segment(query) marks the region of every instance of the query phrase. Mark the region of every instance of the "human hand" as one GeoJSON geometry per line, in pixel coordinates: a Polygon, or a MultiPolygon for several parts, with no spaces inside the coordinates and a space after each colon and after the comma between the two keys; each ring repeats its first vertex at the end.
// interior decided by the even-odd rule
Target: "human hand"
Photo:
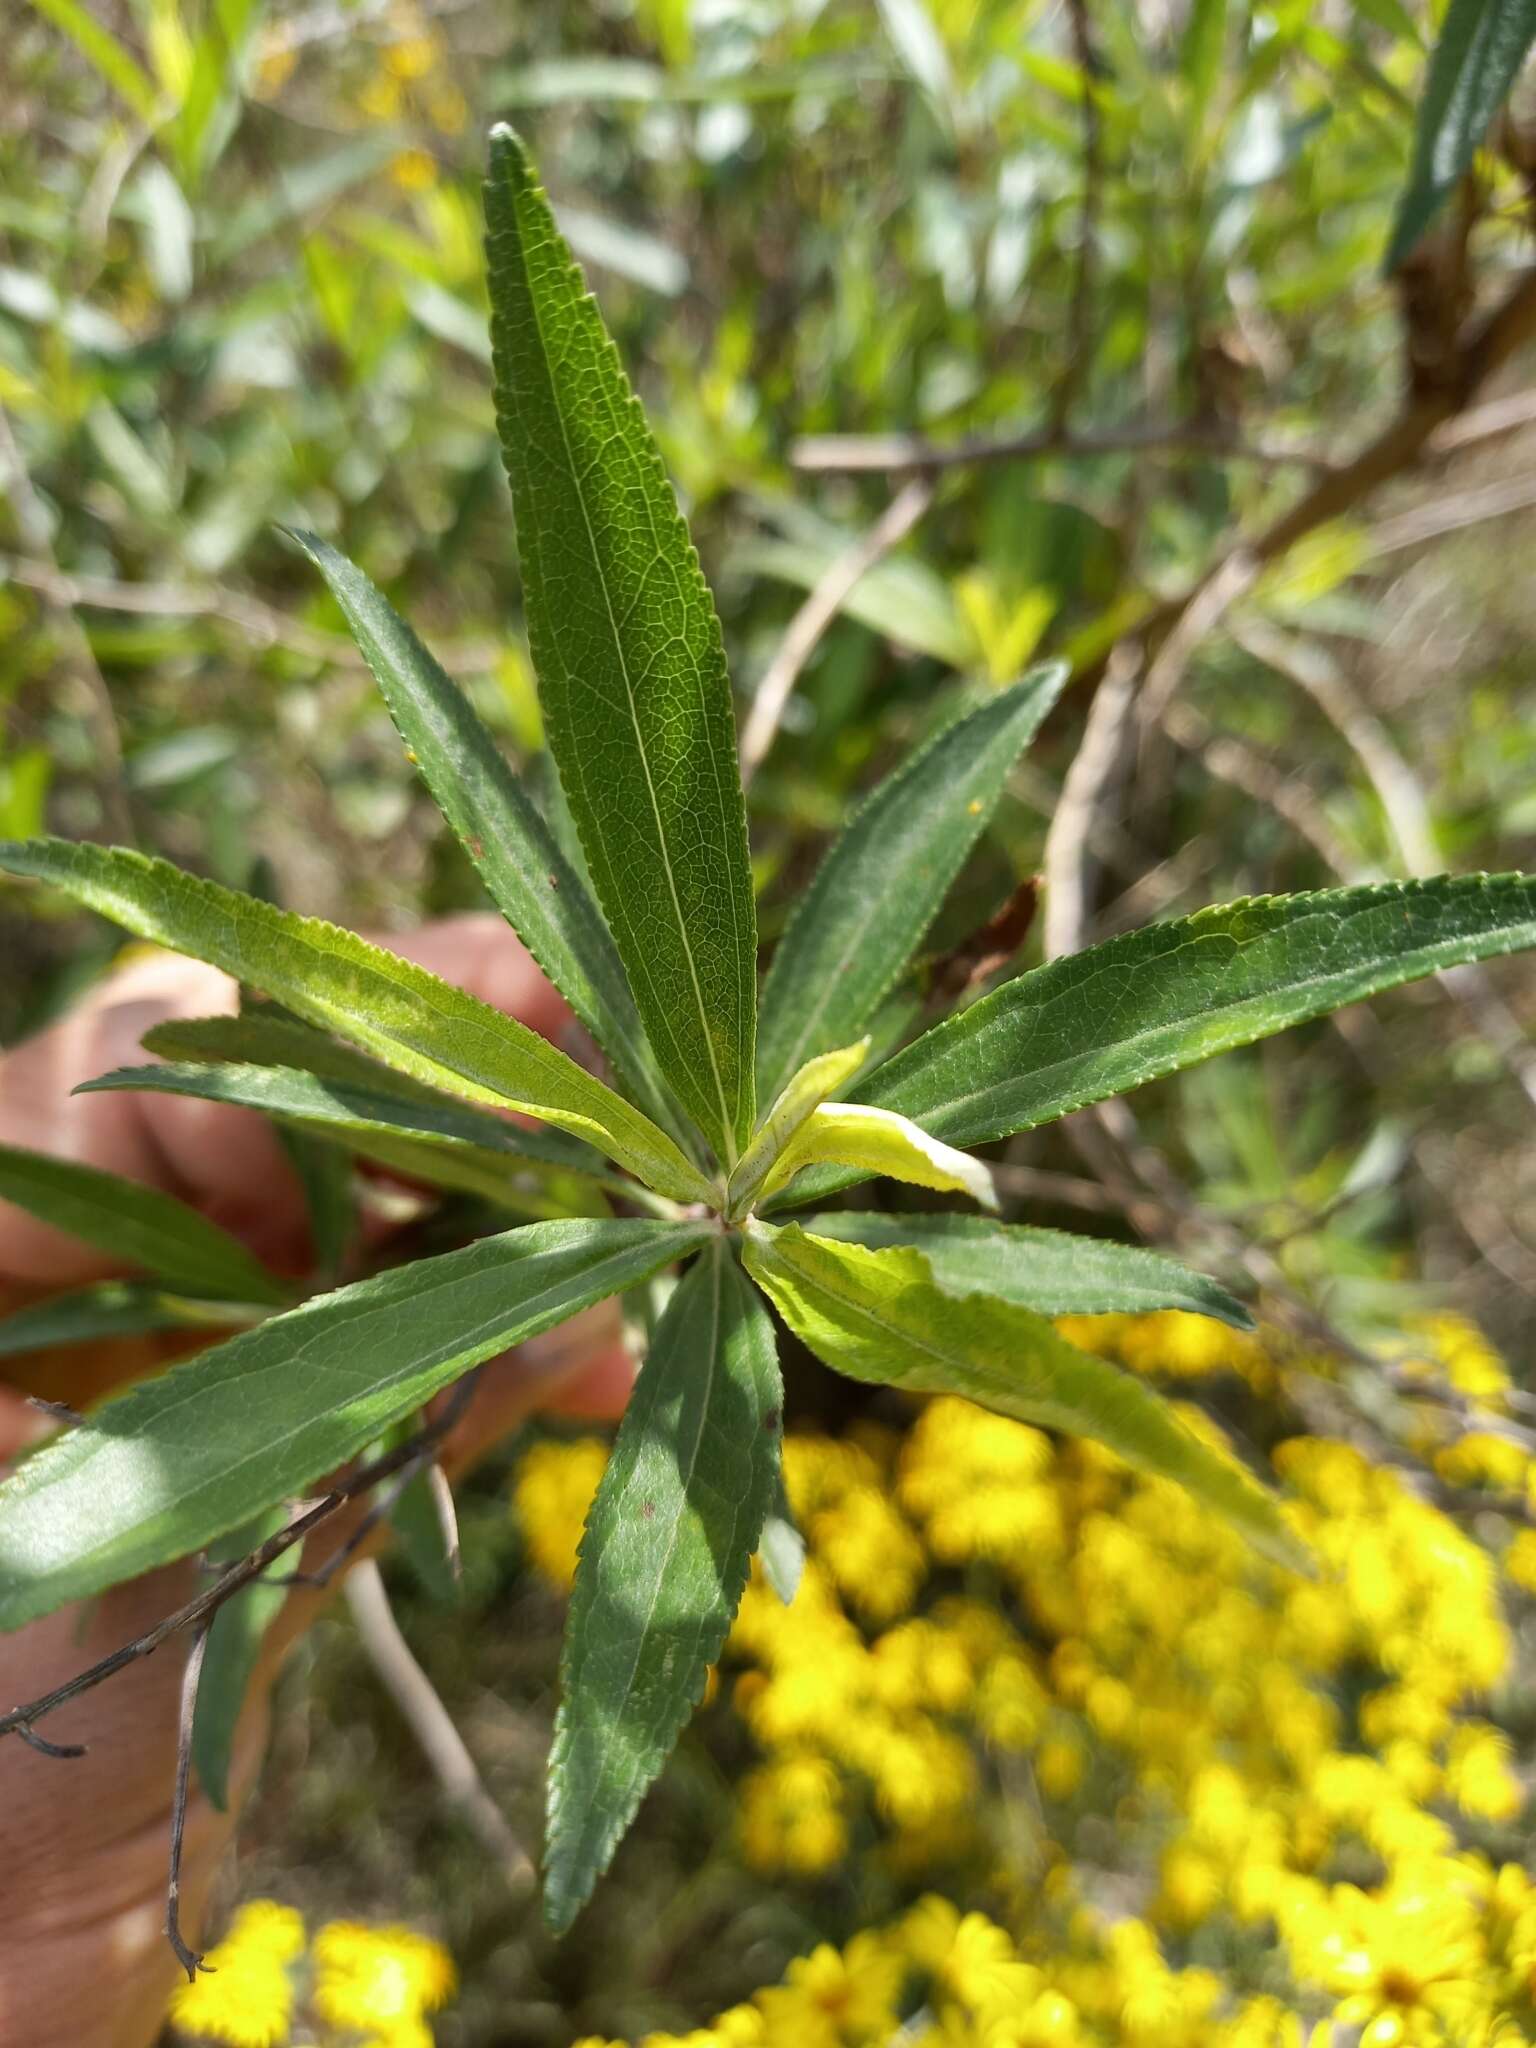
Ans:
{"type": "MultiPolygon", "coordinates": [[[[49,1739],[88,1745],[83,1759],[51,1760],[14,1741],[0,1742],[0,1850],[8,1902],[0,1921],[0,2039],[10,2048],[143,2048],[155,2038],[177,1967],[162,1931],[182,1654],[175,1641],[50,1717],[49,1739]]],[[[70,1094],[77,1081],[143,1059],[140,1036],[163,1019],[234,1012],[236,987],[218,971],[163,954],[125,965],[51,1028],[0,1058],[0,1141],[79,1160],[170,1191],[197,1206],[280,1272],[302,1273],[308,1255],[304,1203],[295,1173],[269,1125],[248,1110],[152,1093],[70,1094]]],[[[441,1451],[446,1469],[457,1470],[534,1409],[611,1414],[624,1404],[631,1376],[612,1303],[585,1313],[483,1370],[471,1408],[441,1451]]],[[[0,1639],[0,1706],[42,1694],[174,1610],[197,1586],[190,1563],[165,1569],[0,1639]]],[[[391,947],[554,1038],[569,1019],[564,1005],[499,917],[467,915],[387,940],[391,947]]],[[[194,1788],[188,1811],[182,1877],[183,1925],[196,1932],[210,1881],[264,1750],[270,1687],[285,1651],[319,1611],[324,1594],[296,1589],[269,1634],[236,1740],[229,1814],[219,1815],[194,1788]]],[[[18,1386],[0,1386],[0,1458],[51,1426],[24,1398],[31,1391],[79,1408],[170,1356],[166,1341],[144,1338],[52,1355],[18,1386]]],[[[0,1201],[0,1291],[24,1300],[112,1273],[104,1255],[0,1201]]],[[[328,1555],[347,1532],[340,1517],[313,1540],[328,1555]]]]}

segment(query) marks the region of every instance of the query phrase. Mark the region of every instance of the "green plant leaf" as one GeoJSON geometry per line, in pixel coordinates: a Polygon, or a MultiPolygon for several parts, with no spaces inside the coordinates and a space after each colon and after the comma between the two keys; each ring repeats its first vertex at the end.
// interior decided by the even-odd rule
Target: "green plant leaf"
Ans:
{"type": "Polygon", "coordinates": [[[1037,670],[1014,687],[995,695],[930,741],[872,793],[828,852],[778,945],[764,986],[758,1062],[759,1092],[772,1098],[807,1058],[858,1038],[904,970],[955,877],[992,815],[1009,773],[1060,692],[1068,670],[1058,664],[1037,670]]]}
{"type": "MultiPolygon", "coordinates": [[[[285,1603],[289,1591],[281,1565],[275,1577],[260,1576],[220,1605],[209,1628],[193,1720],[192,1757],[201,1785],[211,1804],[221,1813],[228,1809],[228,1775],[238,1722],[265,1633],[285,1603]]],[[[208,1547],[209,1564],[226,1565],[239,1561],[288,1524],[292,1511],[279,1504],[208,1547]]]]}
{"type": "Polygon", "coordinates": [[[204,1546],[353,1457],[391,1425],[477,1364],[653,1273],[707,1239],[704,1226],[644,1220],[533,1223],[320,1296],[115,1397],[31,1456],[0,1489],[0,1629],[8,1629],[204,1546]]]}
{"type": "Polygon", "coordinates": [[[654,440],[517,137],[503,126],[493,131],[487,217],[498,426],[514,499],[528,626],[549,740],[591,873],[657,1058],[675,1090],[730,1167],[750,1134],[754,1111],[753,1053],[756,1001],[756,929],[730,692],[718,620],[654,440]]]}
{"type": "MultiPolygon", "coordinates": [[[[860,1086],[866,1101],[897,1110],[955,1146],[970,1146],[1025,1130],[1442,968],[1536,946],[1536,877],[1476,875],[1353,887],[1285,897],[1248,899],[1129,933],[1021,975],[915,1041],[860,1086]]],[[[791,1194],[799,1201],[849,1183],[854,1174],[809,1175],[791,1194]]]]}
{"type": "Polygon", "coordinates": [[[726,1196],[730,1212],[737,1215],[750,1206],[782,1153],[826,1099],[848,1084],[864,1065],[872,1042],[867,1036],[854,1045],[811,1058],[784,1084],[730,1177],[726,1196]]]}
{"type": "Polygon", "coordinates": [[[940,1288],[924,1255],[913,1249],[878,1250],[814,1237],[795,1224],[776,1229],[753,1219],[744,1227],[746,1265],[790,1327],[826,1365],[855,1378],[915,1392],[958,1394],[1022,1421],[1098,1440],[1144,1471],[1175,1480],[1281,1563],[1296,1564],[1301,1556],[1272,1497],[1233,1462],[1207,1447],[1159,1396],[1131,1375],[1068,1344],[1044,1317],[1010,1302],[973,1294],[962,1298],[940,1288]]]}
{"type": "Polygon", "coordinates": [[[563,1933],[585,1903],[702,1692],[708,1667],[721,1650],[749,1572],[778,1471],[782,1397],[771,1320],[719,1238],[678,1285],[655,1333],[586,1524],[571,1604],[562,1672],[562,1695],[549,1773],[544,1908],[550,1926],[563,1933]]]}
{"type": "Polygon", "coordinates": [[[608,1187],[633,1194],[633,1186],[608,1172],[601,1155],[554,1132],[523,1128],[450,1100],[435,1104],[323,1079],[299,1070],[265,1066],[168,1063],[118,1070],[81,1085],[75,1092],[149,1091],[220,1102],[257,1111],[414,1175],[424,1162],[441,1183],[495,1196],[510,1192],[513,1175],[531,1165],[593,1179],[608,1187]]]}
{"type": "Polygon", "coordinates": [[[778,1157],[763,1187],[769,1198],[804,1168],[827,1163],[884,1175],[935,1190],[965,1193],[989,1209],[997,1208],[997,1198],[989,1170],[971,1155],[942,1143],[911,1121],[890,1111],[861,1104],[824,1103],[814,1110],[778,1157]]]}
{"type": "Polygon", "coordinates": [[[817,1236],[879,1249],[908,1246],[926,1258],[936,1286],[953,1295],[988,1294],[1048,1316],[1180,1310],[1210,1316],[1244,1332],[1255,1327],[1250,1311],[1214,1281],[1154,1252],[1108,1240],[960,1214],[917,1215],[833,1211],[808,1219],[805,1227],[817,1236]]]}
{"type": "Polygon", "coordinates": [[[337,927],[295,915],[186,874],[168,863],[121,849],[48,840],[0,843],[0,867],[47,882],[146,939],[213,964],[320,1026],[338,1032],[407,1074],[472,1099],[511,1107],[591,1141],[665,1195],[692,1202],[708,1195],[708,1184],[664,1132],[549,1043],[515,1020],[422,969],[337,927]]]}
{"type": "Polygon", "coordinates": [[[216,1328],[246,1319],[232,1312],[231,1305],[185,1299],[148,1284],[113,1281],[77,1290],[20,1309],[0,1320],[0,1358],[53,1347],[97,1342],[176,1329],[216,1328]]]}
{"type": "Polygon", "coordinates": [[[479,873],[494,902],[610,1060],[628,1089],[664,1127],[674,1116],[639,1019],[617,950],[584,880],[566,861],[546,824],[470,703],[369,579],[341,554],[313,535],[295,530],[291,536],[323,575],[341,609],[419,771],[479,873]]]}
{"type": "Polygon", "coordinates": [[[1397,212],[1385,262],[1388,273],[1398,267],[1464,175],[1536,39],[1536,0],[1451,0],[1431,60],[1418,114],[1409,179],[1397,212]]]}
{"type": "Polygon", "coordinates": [[[45,1222],[109,1253],[117,1262],[141,1268],[181,1292],[248,1303],[274,1303],[287,1299],[287,1290],[233,1237],[174,1197],[135,1181],[72,1161],[8,1146],[0,1146],[0,1196],[45,1222]]]}

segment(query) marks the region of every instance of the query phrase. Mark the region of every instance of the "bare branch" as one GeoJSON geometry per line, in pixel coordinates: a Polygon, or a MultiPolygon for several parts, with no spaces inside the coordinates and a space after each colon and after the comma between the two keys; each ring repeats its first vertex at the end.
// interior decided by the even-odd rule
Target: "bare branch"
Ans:
{"type": "MultiPolygon", "coordinates": [[[[0,1736],[19,1732],[37,1748],[41,1739],[33,1736],[33,1724],[155,1650],[173,1635],[208,1621],[225,1601],[264,1573],[274,1561],[308,1537],[349,1502],[366,1493],[439,1444],[456,1423],[470,1395],[460,1404],[449,1403],[410,1438],[350,1473],[295,1518],[179,1608],[117,1650],[35,1700],[0,1713],[0,1736]]],[[[80,1753],[59,1748],[58,1754],[80,1753]]]]}
{"type": "MultiPolygon", "coordinates": [[[[1421,877],[1437,873],[1443,864],[1435,840],[1428,800],[1406,758],[1325,649],[1281,632],[1261,621],[1249,621],[1233,626],[1232,637],[1252,657],[1296,684],[1314,700],[1353,752],[1381,804],[1407,873],[1421,877]]],[[[1486,967],[1470,963],[1437,971],[1436,979],[1457,1003],[1536,1108],[1536,1053],[1522,1024],[1505,1003],[1486,967]]]]}
{"type": "Polygon", "coordinates": [[[1150,422],[1068,432],[1046,424],[999,435],[979,434],[944,442],[913,434],[811,436],[800,439],[790,448],[793,466],[809,473],[936,473],[953,468],[1003,461],[1058,459],[1066,461],[1095,460],[1122,454],[1142,454],[1166,458],[1245,462],[1265,467],[1297,466],[1327,472],[1332,460],[1318,450],[1284,442],[1268,443],[1234,436],[1220,427],[1193,422],[1150,422]]]}
{"type": "Polygon", "coordinates": [[[1432,502],[1378,523],[1369,529],[1365,538],[1372,558],[1408,549],[1464,528],[1536,506],[1536,477],[1525,474],[1438,498],[1432,502]]]}
{"type": "Polygon", "coordinates": [[[1081,77],[1081,114],[1083,194],[1080,214],[1077,265],[1067,322],[1065,366],[1052,399],[1051,422],[1054,428],[1063,429],[1086,376],[1093,337],[1092,317],[1102,179],[1102,132],[1095,86],[1097,62],[1086,0],[1068,0],[1067,13],[1075,61],[1081,77]]]}
{"type": "Polygon", "coordinates": [[[489,1793],[451,1716],[403,1637],[393,1613],[376,1561],[367,1558],[350,1574],[344,1591],[360,1638],[380,1678],[400,1710],[451,1807],[458,1812],[500,1868],[508,1884],[520,1891],[532,1885],[535,1875],[533,1862],[489,1793]]]}
{"type": "Polygon", "coordinates": [[[196,1705],[211,1623],[211,1616],[198,1627],[189,1646],[179,1699],[177,1760],[172,1806],[165,1928],[169,1942],[191,1983],[200,1969],[206,1969],[202,1953],[188,1948],[180,1928],[180,1877],[188,1795],[196,1705]]]}
{"type": "MultiPolygon", "coordinates": [[[[106,578],[69,575],[53,564],[6,556],[0,559],[0,578],[33,590],[57,606],[157,617],[185,617],[218,621],[232,626],[262,649],[278,644],[303,657],[358,671],[366,669],[363,658],[349,637],[313,627],[252,596],[223,586],[174,583],[127,583],[106,578]]],[[[440,645],[437,654],[446,667],[470,670],[491,668],[500,652],[492,641],[467,640],[440,645]]]]}
{"type": "Polygon", "coordinates": [[[740,744],[742,782],[749,782],[772,746],[793,688],[813,650],[863,577],[912,529],[931,503],[934,486],[912,479],[904,485],[874,524],[833,559],[793,618],[754,695],[740,744]]]}
{"type": "Polygon", "coordinates": [[[1113,809],[1113,795],[1125,759],[1130,717],[1141,669],[1138,652],[1129,643],[1118,650],[1092,702],[1080,744],[1063,783],[1060,801],[1051,819],[1043,854],[1045,899],[1043,938],[1046,959],[1080,950],[1085,940],[1090,891],[1090,850],[1096,817],[1113,809]]]}

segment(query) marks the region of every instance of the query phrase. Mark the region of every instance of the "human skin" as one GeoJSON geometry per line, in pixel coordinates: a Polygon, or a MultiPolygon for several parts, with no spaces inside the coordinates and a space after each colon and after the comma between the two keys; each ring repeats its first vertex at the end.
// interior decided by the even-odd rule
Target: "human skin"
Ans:
{"type": "MultiPolygon", "coordinates": [[[[49,1740],[88,1745],[83,1759],[51,1760],[11,1737],[0,1744],[0,2039],[7,2048],[149,2048],[179,1970],[164,1937],[164,1900],[182,1649],[175,1640],[48,1718],[49,1740]]],[[[233,1012],[235,985],[215,970],[157,953],[126,964],[55,1025],[0,1058],[0,1141],[86,1162],[176,1194],[200,1208],[278,1270],[301,1275],[308,1254],[302,1192],[272,1129],[253,1113],[189,1099],[129,1092],[71,1096],[75,1082],[143,1059],[139,1037],[162,1019],[233,1012]]],[[[535,1409],[606,1415],[622,1406],[632,1377],[612,1304],[583,1314],[486,1368],[469,1411],[442,1451],[450,1475],[535,1409]]],[[[197,1586],[194,1565],[174,1565],[0,1639],[0,1707],[41,1695],[174,1610],[197,1586]]],[[[499,918],[469,915],[383,942],[554,1038],[569,1026],[568,1011],[499,918]]],[[[235,1741],[229,1813],[218,1814],[194,1787],[188,1810],[182,1880],[183,1928],[196,1941],[208,1891],[265,1748],[271,1687],[284,1654],[324,1605],[325,1593],[292,1593],[267,1639],[235,1741]]],[[[143,1339],[20,1361],[0,1391],[0,1460],[54,1425],[25,1399],[32,1392],[79,1407],[172,1355],[164,1340],[143,1339]]],[[[0,1201],[0,1303],[8,1306],[113,1274],[111,1259],[0,1201]]],[[[330,1553],[347,1527],[339,1517],[313,1538],[314,1557],[330,1553]]]]}

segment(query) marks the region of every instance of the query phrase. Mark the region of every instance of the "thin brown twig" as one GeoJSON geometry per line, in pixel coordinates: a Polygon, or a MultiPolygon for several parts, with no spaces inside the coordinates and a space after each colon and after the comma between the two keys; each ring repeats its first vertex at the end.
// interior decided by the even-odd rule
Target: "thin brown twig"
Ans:
{"type": "Polygon", "coordinates": [[[1081,950],[1087,921],[1094,820],[1113,809],[1112,798],[1125,758],[1130,719],[1140,672],[1140,660],[1130,643],[1120,648],[1092,702],[1081,739],[1062,786],[1061,797],[1048,828],[1043,854],[1045,903],[1042,933],[1046,959],[1081,950]]]}
{"type": "Polygon", "coordinates": [[[935,486],[913,478],[906,482],[873,525],[833,558],[796,613],[755,691],[740,744],[742,782],[749,782],[773,744],[794,686],[813,650],[864,576],[911,531],[931,503],[935,486]]]}
{"type": "MultiPolygon", "coordinates": [[[[126,583],[112,579],[71,575],[47,563],[8,557],[0,558],[0,581],[9,580],[35,591],[57,605],[156,617],[186,617],[218,620],[255,639],[261,647],[279,645],[300,656],[359,671],[365,668],[364,658],[348,637],[307,625],[259,599],[223,586],[173,583],[126,583]]],[[[445,666],[468,670],[492,667],[501,651],[493,641],[466,640],[440,645],[438,655],[445,666]]]]}
{"type": "Polygon", "coordinates": [[[1300,773],[1286,774],[1234,736],[1217,732],[1203,715],[1185,702],[1167,706],[1161,728],[1179,749],[1199,759],[1212,776],[1275,812],[1316,852],[1326,867],[1346,881],[1359,880],[1362,868],[1336,833],[1300,773]]]}
{"type": "Polygon", "coordinates": [[[1063,431],[1086,377],[1091,347],[1098,225],[1102,187],[1102,130],[1096,90],[1097,59],[1086,0],[1068,0],[1067,14],[1074,56],[1081,80],[1081,146],[1083,186],[1076,267],[1066,329],[1066,361],[1051,401],[1051,426],[1063,431]]]}
{"type": "Polygon", "coordinates": [[[1520,431],[1536,422],[1536,390],[1525,390],[1486,402],[1461,414],[1437,431],[1428,450],[1434,457],[1449,456],[1470,447],[1520,431]]]}
{"type": "Polygon", "coordinates": [[[156,1650],[173,1635],[207,1621],[231,1597],[264,1573],[272,1562],[303,1541],[352,1500],[376,1486],[438,1444],[459,1418],[449,1405],[407,1440],[341,1478],[328,1492],[191,1599],[127,1643],[43,1695],[0,1714],[0,1737],[25,1731],[24,1739],[30,1736],[35,1723],[156,1650]]]}
{"type": "Polygon", "coordinates": [[[400,1631],[375,1560],[366,1559],[349,1575],[344,1592],[360,1639],[376,1671],[406,1721],[447,1800],[500,1867],[508,1884],[519,1891],[533,1884],[534,1864],[488,1791],[454,1721],[400,1631]]]}
{"type": "Polygon", "coordinates": [[[1536,504],[1536,477],[1528,475],[1513,477],[1448,495],[1442,494],[1432,502],[1372,525],[1366,532],[1365,543],[1372,559],[1408,549],[1477,524],[1529,509],[1536,504]]]}
{"type": "Polygon", "coordinates": [[[1319,450],[1282,442],[1271,443],[1238,437],[1218,426],[1167,421],[1125,424],[1067,432],[1047,423],[1008,433],[964,436],[952,441],[935,441],[917,433],[807,436],[791,445],[791,462],[796,469],[810,473],[936,473],[957,467],[1031,459],[1092,460],[1127,454],[1254,463],[1264,468],[1297,466],[1327,472],[1333,461],[1319,450]]]}
{"type": "Polygon", "coordinates": [[[191,1765],[193,1732],[199,1688],[212,1620],[211,1616],[198,1626],[190,1643],[179,1696],[176,1769],[172,1805],[167,1884],[165,1929],[168,1940],[191,1983],[205,1966],[202,1952],[192,1950],[183,1939],[180,1924],[180,1879],[191,1765]]]}
{"type": "MultiPolygon", "coordinates": [[[[1386,729],[1356,692],[1326,650],[1257,620],[1233,626],[1232,637],[1252,657],[1297,685],[1316,703],[1355,756],[1379,800],[1406,872],[1422,878],[1439,872],[1443,864],[1435,841],[1428,799],[1415,774],[1386,729]]],[[[1437,970],[1435,979],[1451,996],[1536,1108],[1536,1052],[1519,1020],[1508,1008],[1486,968],[1474,962],[1437,970]]],[[[1343,865],[1338,872],[1351,879],[1343,865]]]]}

